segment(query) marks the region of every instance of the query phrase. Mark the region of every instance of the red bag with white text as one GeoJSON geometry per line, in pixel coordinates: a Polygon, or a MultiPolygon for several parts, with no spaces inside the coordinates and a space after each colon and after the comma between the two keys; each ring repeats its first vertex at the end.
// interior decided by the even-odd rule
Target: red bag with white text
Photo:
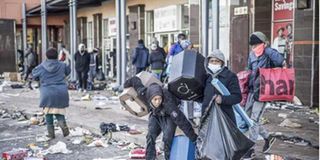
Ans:
{"type": "Polygon", "coordinates": [[[259,101],[277,101],[281,100],[288,101],[292,102],[295,94],[295,73],[293,68],[272,68],[264,69],[266,68],[259,68],[260,76],[259,101]]]}

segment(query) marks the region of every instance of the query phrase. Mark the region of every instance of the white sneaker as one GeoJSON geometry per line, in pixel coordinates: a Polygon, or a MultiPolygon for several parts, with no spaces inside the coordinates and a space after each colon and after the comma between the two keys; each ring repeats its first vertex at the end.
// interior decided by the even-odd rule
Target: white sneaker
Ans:
{"type": "Polygon", "coordinates": [[[88,90],[83,90],[83,93],[86,93],[87,91],[88,90]]]}
{"type": "Polygon", "coordinates": [[[78,92],[81,93],[82,91],[82,89],[78,89],[78,92]]]}

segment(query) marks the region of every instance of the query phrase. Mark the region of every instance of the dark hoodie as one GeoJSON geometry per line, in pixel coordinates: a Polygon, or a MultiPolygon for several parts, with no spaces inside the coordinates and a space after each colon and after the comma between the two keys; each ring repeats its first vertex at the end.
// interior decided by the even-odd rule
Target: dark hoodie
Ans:
{"type": "Polygon", "coordinates": [[[149,58],[149,50],[142,44],[138,44],[138,46],[133,50],[132,57],[132,63],[135,67],[140,68],[145,68],[149,66],[148,60],[149,58]]]}
{"type": "Polygon", "coordinates": [[[236,121],[234,113],[233,108],[232,106],[241,102],[242,97],[238,80],[237,76],[226,67],[222,67],[222,69],[215,74],[210,71],[208,67],[208,61],[210,57],[211,59],[211,55],[210,55],[206,58],[205,63],[205,67],[207,71],[208,75],[208,77],[206,81],[206,83],[202,105],[202,111],[204,112],[207,108],[214,95],[221,95],[217,89],[211,84],[213,77],[216,77],[229,91],[231,95],[227,96],[221,96],[222,98],[221,109],[225,112],[228,117],[232,119],[232,120],[236,125],[236,121]]]}
{"type": "Polygon", "coordinates": [[[35,68],[32,72],[32,75],[34,79],[39,79],[40,81],[40,107],[62,108],[68,107],[69,105],[69,100],[68,89],[65,80],[65,76],[69,75],[71,70],[70,71],[70,67],[63,63],[58,61],[59,60],[46,60],[35,68]]]}
{"type": "Polygon", "coordinates": [[[166,117],[171,118],[174,122],[190,139],[190,140],[194,142],[196,140],[197,136],[194,131],[192,127],[192,126],[184,115],[180,110],[178,107],[178,99],[166,89],[164,89],[159,85],[154,83],[150,85],[147,89],[146,94],[147,99],[151,109],[152,114],[156,116],[162,116],[166,117]],[[162,96],[163,100],[162,101],[162,105],[157,108],[152,107],[151,100],[156,95],[162,96]]]}

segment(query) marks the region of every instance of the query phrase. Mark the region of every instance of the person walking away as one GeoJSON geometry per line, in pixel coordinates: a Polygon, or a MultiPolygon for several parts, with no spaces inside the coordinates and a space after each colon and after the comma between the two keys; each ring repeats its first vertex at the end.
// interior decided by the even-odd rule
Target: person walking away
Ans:
{"type": "Polygon", "coordinates": [[[64,63],[69,66],[71,61],[70,57],[70,53],[69,52],[65,47],[65,45],[60,46],[62,47],[59,53],[58,60],[64,63]]]}
{"type": "Polygon", "coordinates": [[[144,87],[141,81],[138,77],[134,76],[126,81],[123,88],[133,87],[142,98],[145,104],[150,104],[148,105],[150,112],[148,124],[148,133],[146,139],[147,139],[146,158],[148,160],[156,160],[156,140],[162,131],[163,135],[164,149],[165,159],[169,160],[171,147],[177,125],[193,143],[196,141],[197,137],[190,123],[185,116],[178,107],[178,99],[166,89],[155,83],[151,84],[148,88],[144,87]]]}
{"type": "Polygon", "coordinates": [[[85,49],[85,45],[83,44],[79,44],[78,50],[75,54],[75,68],[77,73],[77,77],[79,82],[79,92],[84,91],[82,92],[86,92],[87,88],[88,73],[89,69],[90,60],[90,56],[86,50],[85,49]]]}
{"type": "Polygon", "coordinates": [[[54,123],[53,117],[55,116],[58,121],[58,124],[62,130],[63,136],[69,136],[69,130],[65,120],[66,109],[69,105],[69,98],[68,89],[67,85],[65,81],[65,77],[70,74],[70,66],[58,61],[58,54],[55,48],[49,48],[46,54],[47,59],[35,68],[32,72],[33,79],[40,81],[40,106],[45,114],[46,121],[48,133],[48,138],[53,139],[55,138],[55,134],[54,123]]]}
{"type": "Polygon", "coordinates": [[[99,62],[98,59],[98,48],[94,48],[92,52],[90,53],[90,57],[89,72],[89,80],[90,90],[92,90],[94,85],[94,80],[96,76],[96,74],[98,70],[98,65],[99,67],[98,62],[99,62]]]}
{"type": "Polygon", "coordinates": [[[151,53],[149,57],[149,63],[151,66],[151,70],[154,75],[160,80],[161,78],[162,73],[164,68],[165,60],[165,55],[159,50],[157,45],[156,43],[152,43],[151,46],[151,53]]]}
{"type": "MultiPolygon", "coordinates": [[[[266,153],[269,151],[275,141],[275,138],[271,136],[263,126],[259,124],[260,120],[263,115],[266,106],[266,102],[260,102],[259,99],[260,78],[259,71],[260,68],[269,68],[282,67],[286,65],[286,63],[282,55],[278,51],[274,49],[269,47],[268,44],[267,37],[261,32],[255,32],[250,35],[249,42],[250,46],[251,44],[252,49],[249,54],[248,61],[248,69],[252,71],[249,77],[249,92],[247,101],[245,106],[245,110],[250,118],[258,124],[252,128],[249,137],[251,140],[256,141],[260,135],[264,138],[265,142],[262,152],[266,153]]],[[[248,158],[254,157],[254,150],[252,150],[245,156],[248,158]]]]}
{"type": "Polygon", "coordinates": [[[138,46],[133,50],[132,57],[132,63],[136,68],[136,74],[140,73],[141,71],[145,71],[148,66],[149,66],[148,62],[149,56],[149,50],[145,47],[144,42],[141,38],[138,42],[138,46]]]}
{"type": "Polygon", "coordinates": [[[32,90],[33,90],[32,86],[31,85],[32,81],[29,78],[30,74],[31,74],[33,69],[36,67],[37,63],[36,58],[36,54],[33,52],[32,47],[33,46],[29,45],[26,51],[25,57],[26,69],[26,73],[24,79],[27,84],[28,82],[28,88],[32,90]]]}

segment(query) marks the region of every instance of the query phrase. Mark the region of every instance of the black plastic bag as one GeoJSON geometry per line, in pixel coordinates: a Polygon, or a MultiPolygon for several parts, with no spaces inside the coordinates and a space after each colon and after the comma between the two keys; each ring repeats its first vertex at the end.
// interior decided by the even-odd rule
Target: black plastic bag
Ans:
{"type": "Polygon", "coordinates": [[[254,146],[254,142],[248,139],[237,127],[229,117],[225,115],[225,114],[218,105],[212,104],[206,115],[204,120],[201,124],[197,141],[197,149],[196,153],[197,159],[225,160],[239,160],[248,150],[254,146]]]}
{"type": "Polygon", "coordinates": [[[104,81],[105,79],[105,75],[101,69],[100,69],[97,71],[96,78],[99,82],[100,81],[104,81]]]}

